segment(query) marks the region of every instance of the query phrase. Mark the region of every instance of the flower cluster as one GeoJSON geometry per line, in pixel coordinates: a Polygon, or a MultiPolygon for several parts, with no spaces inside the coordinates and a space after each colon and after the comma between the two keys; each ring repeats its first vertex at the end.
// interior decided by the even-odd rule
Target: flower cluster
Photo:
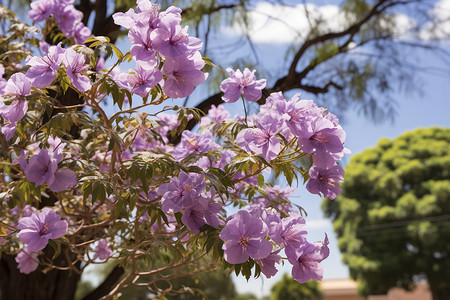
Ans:
{"type": "MultiPolygon", "coordinates": [[[[27,77],[22,73],[17,73],[12,75],[10,79],[4,83],[3,90],[0,85],[0,96],[3,95],[3,99],[0,99],[0,114],[4,120],[9,122],[9,124],[1,128],[2,133],[4,134],[7,140],[9,140],[13,137],[16,130],[16,123],[24,117],[28,108],[28,104],[25,98],[30,94],[31,84],[27,77]],[[11,102],[8,106],[7,102],[11,102]]],[[[4,69],[0,67],[0,76],[3,75],[4,69]]]]}
{"type": "Polygon", "coordinates": [[[31,3],[31,9],[28,13],[28,17],[36,23],[43,21],[52,16],[56,21],[59,28],[64,35],[68,37],[73,37],[77,44],[82,44],[91,34],[91,30],[82,23],[83,14],[73,6],[74,0],[36,0],[31,3]]]}
{"type": "Polygon", "coordinates": [[[260,99],[262,95],[262,91],[266,85],[266,79],[256,80],[254,73],[257,71],[255,70],[251,72],[248,68],[245,68],[243,74],[239,69],[235,71],[230,68],[227,68],[227,72],[230,74],[230,78],[225,79],[221,84],[220,88],[224,94],[222,98],[225,102],[232,103],[236,102],[242,95],[246,100],[251,101],[256,101],[260,99]]]}
{"type": "Polygon", "coordinates": [[[113,15],[115,23],[129,29],[128,37],[132,45],[130,52],[136,63],[135,74],[118,74],[117,78],[124,88],[131,90],[135,94],[145,97],[151,89],[160,82],[167,96],[174,98],[181,98],[190,95],[196,86],[206,80],[208,74],[201,71],[205,64],[199,51],[203,47],[200,39],[189,36],[187,27],[181,27],[181,9],[171,6],[166,11],[160,12],[160,6],[145,0],[140,0],[135,10],[131,9],[124,13],[117,13],[113,15]],[[158,66],[161,60],[165,61],[160,71],[158,66]]]}
{"type": "Polygon", "coordinates": [[[289,262],[293,265],[292,274],[294,279],[302,283],[311,280],[321,280],[323,276],[323,270],[319,263],[328,257],[329,253],[327,236],[323,243],[309,243],[306,239],[307,232],[302,229],[306,221],[297,213],[292,211],[289,217],[281,218],[279,213],[275,210],[265,208],[261,205],[250,205],[244,210],[238,212],[230,217],[224,228],[221,230],[220,237],[225,242],[222,248],[224,251],[224,259],[231,264],[240,264],[245,262],[250,258],[259,264],[262,272],[269,278],[277,273],[276,264],[280,264],[281,260],[280,251],[284,249],[289,262]],[[268,239],[272,240],[272,244],[268,239]]]}
{"type": "Polygon", "coordinates": [[[290,147],[295,150],[299,148],[301,152],[310,156],[312,160],[312,166],[309,170],[309,180],[306,188],[312,193],[320,194],[333,199],[341,192],[338,183],[343,181],[343,170],[335,161],[343,158],[344,154],[350,152],[344,146],[346,136],[336,116],[319,107],[312,100],[300,100],[299,93],[287,101],[281,93],[272,93],[267,99],[266,105],[261,106],[261,111],[251,118],[251,127],[240,132],[237,138],[237,144],[248,151],[262,155],[266,160],[271,161],[277,158],[282,149],[280,135],[286,140],[297,141],[290,147]]]}

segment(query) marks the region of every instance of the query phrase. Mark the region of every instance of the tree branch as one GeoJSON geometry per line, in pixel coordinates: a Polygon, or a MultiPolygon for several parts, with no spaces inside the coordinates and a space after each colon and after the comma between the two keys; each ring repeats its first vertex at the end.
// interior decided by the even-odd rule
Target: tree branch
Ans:
{"type": "Polygon", "coordinates": [[[124,268],[121,266],[117,265],[110,273],[100,286],[99,286],[93,291],[84,297],[83,300],[97,300],[104,296],[108,294],[116,284],[120,278],[124,273],[124,268]]]}

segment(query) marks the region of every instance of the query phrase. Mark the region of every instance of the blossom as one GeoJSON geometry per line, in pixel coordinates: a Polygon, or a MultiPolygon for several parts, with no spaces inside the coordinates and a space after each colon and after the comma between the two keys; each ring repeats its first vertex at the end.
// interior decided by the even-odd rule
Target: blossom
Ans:
{"type": "Polygon", "coordinates": [[[161,209],[165,212],[179,212],[184,207],[188,207],[193,206],[201,192],[205,189],[206,185],[203,174],[191,173],[188,174],[180,170],[179,176],[174,178],[168,183],[163,184],[157,189],[158,194],[162,196],[161,209]]]}
{"type": "Polygon", "coordinates": [[[168,57],[185,56],[189,55],[189,54],[199,50],[202,48],[202,42],[200,39],[193,37],[189,37],[188,32],[188,28],[187,26],[183,28],[175,22],[173,18],[163,18],[161,22],[159,27],[151,33],[153,47],[163,55],[168,57]],[[171,20],[167,23],[166,20],[171,20]]]}
{"type": "Polygon", "coordinates": [[[256,261],[260,267],[262,273],[268,278],[270,278],[275,275],[278,271],[275,266],[275,264],[281,264],[282,259],[280,255],[278,255],[278,254],[280,250],[273,252],[268,256],[265,258],[256,261]]]}
{"type": "Polygon", "coordinates": [[[28,13],[28,17],[36,23],[44,20],[50,16],[50,15],[53,11],[55,4],[55,2],[51,0],[37,0],[30,3],[31,10],[28,13]]]}
{"type": "Polygon", "coordinates": [[[31,83],[29,79],[22,73],[16,73],[11,76],[11,77],[7,82],[4,89],[4,94],[7,95],[12,95],[18,97],[22,96],[26,96],[30,94],[31,83]]]}
{"type": "MultiPolygon", "coordinates": [[[[0,102],[0,113],[4,119],[5,119],[11,122],[11,123],[15,123],[21,120],[25,115],[28,109],[28,105],[26,101],[24,100],[15,100],[9,105],[4,105],[4,103],[0,102]]],[[[15,124],[14,127],[15,129],[15,124]]]]}
{"type": "Polygon", "coordinates": [[[267,113],[263,113],[255,117],[254,121],[258,128],[251,128],[243,130],[237,135],[237,144],[248,151],[252,151],[263,156],[263,157],[269,161],[277,157],[277,156],[281,150],[280,142],[275,135],[281,129],[283,124],[281,119],[276,115],[267,113]]]}
{"type": "Polygon", "coordinates": [[[230,113],[227,111],[223,105],[217,105],[219,106],[212,105],[210,109],[208,110],[208,114],[215,123],[220,123],[224,121],[230,117],[230,113]]]}
{"type": "Polygon", "coordinates": [[[67,75],[71,82],[74,87],[80,91],[84,92],[90,89],[92,85],[88,77],[80,74],[84,73],[89,67],[89,66],[85,64],[85,57],[81,54],[74,51],[74,50],[70,48],[65,51],[63,61],[66,66],[67,75]]]}
{"type": "Polygon", "coordinates": [[[57,167],[57,160],[52,158],[47,149],[42,149],[38,154],[31,157],[29,163],[24,171],[26,176],[27,180],[34,183],[36,187],[46,182],[53,182],[55,179],[55,174],[57,167]]]}
{"type": "Polygon", "coordinates": [[[295,247],[304,242],[307,232],[303,228],[306,222],[300,215],[297,211],[288,217],[281,219],[281,221],[273,220],[275,221],[270,222],[270,226],[269,235],[274,242],[284,247],[295,247]]]}
{"type": "Polygon", "coordinates": [[[289,262],[293,265],[292,274],[293,278],[299,282],[304,283],[310,280],[322,280],[323,276],[323,268],[319,263],[329,256],[329,250],[328,246],[329,242],[326,234],[325,236],[324,242],[320,242],[312,243],[306,242],[299,247],[295,248],[286,248],[286,255],[289,262]]]}
{"type": "Polygon", "coordinates": [[[35,252],[31,252],[28,248],[24,248],[21,252],[19,252],[15,258],[15,260],[18,264],[18,268],[20,272],[24,274],[28,274],[36,270],[39,265],[39,263],[38,254],[35,252]]]}
{"type": "Polygon", "coordinates": [[[16,128],[16,124],[14,123],[10,123],[12,124],[5,125],[1,127],[1,133],[4,134],[6,139],[9,140],[14,136],[16,128]]]}
{"type": "Polygon", "coordinates": [[[59,192],[72,187],[76,184],[76,174],[71,170],[67,168],[62,168],[58,169],[58,163],[62,160],[62,156],[58,147],[54,152],[50,152],[46,149],[41,149],[38,154],[31,157],[28,164],[24,159],[20,160],[22,168],[24,168],[25,175],[28,181],[35,183],[36,187],[46,182],[51,191],[59,192]]]}
{"type": "Polygon", "coordinates": [[[243,263],[249,259],[249,257],[256,259],[263,259],[270,255],[272,251],[272,244],[266,239],[267,231],[261,219],[253,216],[248,212],[243,210],[236,213],[231,220],[230,219],[222,230],[221,229],[220,238],[225,241],[225,242],[222,248],[224,251],[224,259],[231,264],[238,264],[243,263]]]}
{"type": "Polygon", "coordinates": [[[321,117],[315,117],[308,120],[307,129],[303,130],[301,136],[299,136],[298,142],[302,150],[308,153],[312,154],[314,165],[321,168],[330,168],[335,164],[335,160],[343,158],[344,152],[344,148],[343,144],[345,140],[345,132],[340,127],[336,127],[331,121],[321,117]]]}
{"type": "Polygon", "coordinates": [[[138,24],[129,30],[128,37],[131,43],[133,44],[130,50],[130,53],[135,60],[145,62],[150,61],[151,66],[157,63],[155,57],[156,51],[152,47],[152,42],[150,38],[150,34],[151,30],[148,26],[138,24]]]}
{"type": "Polygon", "coordinates": [[[91,30],[81,22],[78,22],[74,27],[71,35],[72,35],[75,41],[75,43],[79,44],[83,44],[90,35],[91,37],[91,30]]]}
{"type": "Polygon", "coordinates": [[[64,50],[61,46],[61,43],[56,46],[49,47],[47,54],[43,57],[33,56],[27,60],[27,65],[31,66],[27,71],[26,76],[31,79],[32,85],[40,88],[45,87],[51,84],[54,80],[59,69],[59,66],[62,61],[64,50]]]}
{"type": "Polygon", "coordinates": [[[201,71],[205,64],[199,52],[196,52],[188,57],[182,56],[172,57],[168,57],[164,63],[162,70],[163,75],[167,76],[163,85],[164,91],[166,95],[172,98],[181,98],[186,97],[192,93],[194,89],[194,87],[205,81],[209,74],[201,71]]]}
{"type": "Polygon", "coordinates": [[[219,145],[212,140],[212,132],[208,131],[202,134],[196,134],[186,130],[182,134],[181,141],[179,145],[175,149],[172,154],[179,162],[191,154],[200,154],[208,152],[210,150],[219,148],[219,145]]]}
{"type": "Polygon", "coordinates": [[[221,204],[212,202],[207,198],[201,197],[192,205],[186,207],[181,220],[184,224],[196,234],[200,233],[200,229],[203,225],[208,224],[216,228],[220,225],[220,221],[218,218],[217,214],[221,209],[221,204]]]}
{"type": "Polygon", "coordinates": [[[67,36],[72,36],[75,26],[75,25],[81,21],[83,17],[83,13],[75,8],[73,5],[62,5],[61,8],[53,12],[55,19],[57,20],[58,26],[62,33],[67,36]]]}
{"type": "Polygon", "coordinates": [[[99,241],[95,249],[94,259],[98,258],[101,260],[105,260],[109,258],[112,254],[112,251],[109,246],[109,242],[107,242],[107,241],[103,239],[99,241]]]}
{"type": "Polygon", "coordinates": [[[26,245],[30,252],[43,250],[47,244],[49,239],[58,239],[67,233],[68,223],[64,220],[51,209],[47,207],[43,207],[42,212],[35,212],[29,217],[24,217],[20,218],[18,223],[17,228],[21,229],[18,235],[21,241],[26,245]]]}
{"type": "Polygon", "coordinates": [[[221,82],[220,88],[224,93],[222,99],[226,102],[232,103],[237,101],[242,94],[247,101],[256,101],[260,99],[262,95],[262,91],[266,85],[266,79],[256,80],[254,73],[257,71],[255,70],[251,72],[248,68],[245,68],[243,73],[238,69],[235,71],[230,68],[227,68],[226,71],[230,73],[230,77],[221,82]]]}
{"type": "Polygon", "coordinates": [[[343,182],[344,180],[343,176],[344,172],[343,168],[336,164],[332,167],[328,169],[320,168],[316,166],[312,166],[309,172],[309,179],[307,184],[306,189],[313,194],[322,194],[326,197],[333,199],[342,191],[339,186],[339,182],[343,182]]]}
{"type": "Polygon", "coordinates": [[[151,90],[158,82],[162,80],[162,75],[158,68],[154,67],[150,69],[145,68],[139,63],[136,64],[135,74],[130,74],[128,77],[128,82],[132,87],[132,91],[139,96],[144,97],[148,95],[151,90]]]}

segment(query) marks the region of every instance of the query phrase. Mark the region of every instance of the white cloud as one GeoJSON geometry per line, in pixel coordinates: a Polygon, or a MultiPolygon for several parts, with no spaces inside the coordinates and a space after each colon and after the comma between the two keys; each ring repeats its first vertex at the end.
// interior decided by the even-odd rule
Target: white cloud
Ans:
{"type": "Polygon", "coordinates": [[[310,230],[318,230],[318,229],[322,230],[326,229],[330,229],[332,228],[332,224],[330,220],[328,219],[322,218],[324,219],[314,219],[310,220],[306,219],[306,224],[305,229],[310,230]]]}
{"type": "Polygon", "coordinates": [[[450,39],[450,0],[442,0],[437,2],[433,8],[430,12],[430,16],[434,19],[436,23],[434,24],[430,22],[424,25],[424,27],[419,36],[423,39],[427,40],[428,39],[450,39]]]}
{"type": "MultiPolygon", "coordinates": [[[[339,6],[331,5],[319,6],[312,4],[289,6],[264,2],[259,2],[253,11],[249,13],[249,23],[251,24],[250,35],[255,43],[290,43],[295,40],[303,39],[309,31],[310,27],[308,19],[306,16],[308,13],[311,20],[327,20],[321,26],[321,30],[338,30],[344,28],[345,20],[344,13],[340,11],[339,6]]],[[[243,34],[242,29],[237,25],[225,29],[226,33],[232,35],[243,34]]]]}
{"type": "MultiPolygon", "coordinates": [[[[304,39],[310,30],[310,22],[307,17],[308,14],[313,26],[318,22],[320,32],[333,32],[343,30],[351,20],[356,18],[344,13],[339,6],[333,5],[318,6],[310,3],[290,6],[265,2],[258,2],[254,9],[249,13],[248,18],[250,26],[250,35],[255,43],[264,44],[283,44],[304,39]]],[[[439,21],[439,26],[435,28],[431,28],[431,24],[425,24],[424,29],[419,33],[419,37],[423,39],[428,39],[432,37],[443,38],[450,35],[450,0],[440,0],[430,13],[433,16],[439,21]]],[[[417,37],[413,32],[417,25],[414,19],[404,14],[397,13],[393,15],[392,21],[383,25],[392,29],[395,39],[412,39],[417,37]]],[[[245,33],[238,23],[224,29],[224,32],[229,35],[236,36],[245,33]]]]}

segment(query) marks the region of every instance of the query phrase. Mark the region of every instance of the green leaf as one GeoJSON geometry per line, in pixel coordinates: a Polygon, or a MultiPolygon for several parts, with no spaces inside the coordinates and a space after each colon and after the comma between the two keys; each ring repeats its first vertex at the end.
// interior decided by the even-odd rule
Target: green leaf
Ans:
{"type": "Polygon", "coordinates": [[[51,239],[49,239],[48,242],[49,245],[53,248],[55,252],[54,253],[52,259],[54,259],[60,255],[61,249],[60,243],[58,243],[51,239]]]}
{"type": "Polygon", "coordinates": [[[260,187],[264,187],[263,186],[265,182],[264,177],[261,173],[257,175],[257,180],[260,187]]]}

